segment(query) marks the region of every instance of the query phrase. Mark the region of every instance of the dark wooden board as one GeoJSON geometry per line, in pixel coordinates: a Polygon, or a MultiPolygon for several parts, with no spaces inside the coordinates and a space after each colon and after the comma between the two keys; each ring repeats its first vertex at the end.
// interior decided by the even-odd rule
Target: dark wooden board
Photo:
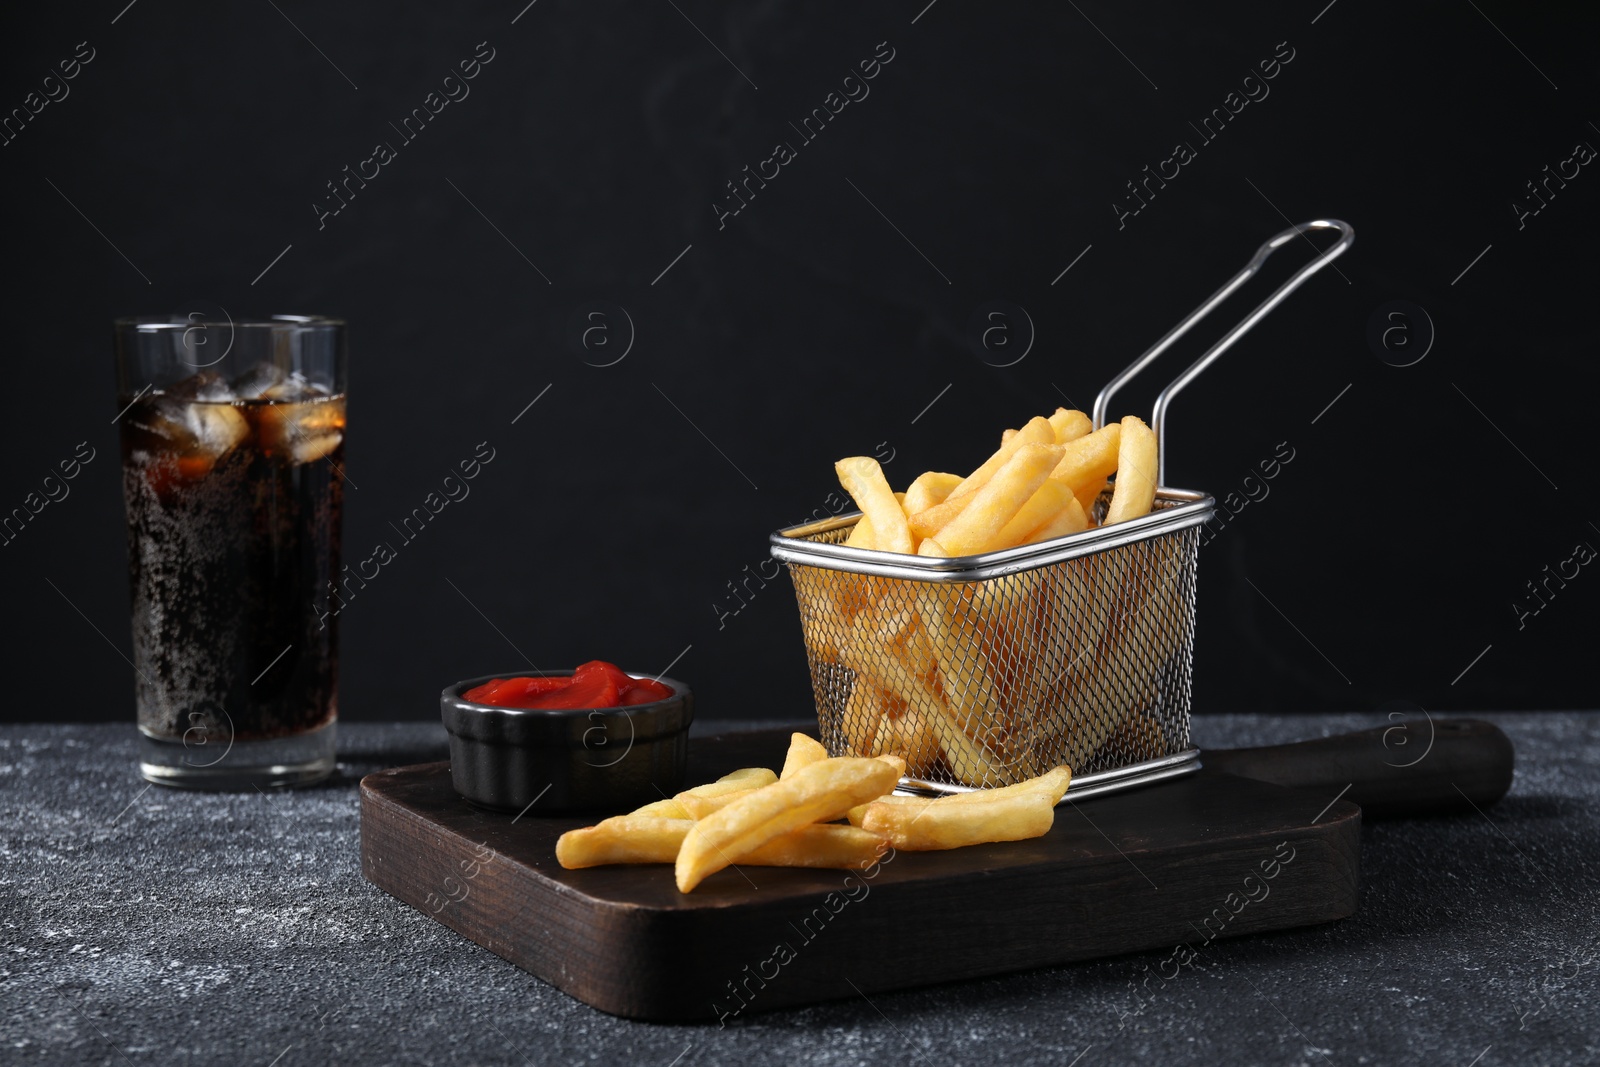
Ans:
{"type": "MultiPolygon", "coordinates": [[[[1213,771],[1058,808],[1055,827],[1044,838],[940,852],[894,854],[873,871],[860,873],[746,867],[718,872],[688,896],[677,893],[669,865],[562,870],[553,858],[556,837],[593,819],[496,814],[473,809],[452,790],[446,762],[372,773],[361,782],[362,872],[377,886],[576,998],[615,1015],[652,1020],[728,1019],[762,1010],[1150,949],[1332,921],[1354,913],[1358,894],[1360,808],[1322,797],[1213,771]]],[[[781,766],[788,733],[763,730],[692,742],[689,780],[705,782],[739,766],[781,766]]]]}

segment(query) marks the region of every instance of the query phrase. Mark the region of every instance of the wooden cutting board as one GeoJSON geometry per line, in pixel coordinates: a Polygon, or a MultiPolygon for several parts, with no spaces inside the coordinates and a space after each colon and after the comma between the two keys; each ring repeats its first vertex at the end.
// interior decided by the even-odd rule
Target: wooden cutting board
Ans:
{"type": "MultiPolygon", "coordinates": [[[[371,882],[473,941],[592,1006],[620,1016],[661,1021],[724,1020],[775,1008],[1157,948],[1202,949],[1209,940],[1333,921],[1353,914],[1358,897],[1360,807],[1295,790],[1211,771],[1058,808],[1054,828],[1044,838],[940,852],[891,854],[873,870],[858,872],[741,867],[718,872],[689,895],[678,894],[668,865],[562,870],[553,857],[557,836],[593,818],[497,814],[472,808],[453,791],[446,762],[376,772],[361,781],[362,871],[371,882]]],[[[781,767],[789,732],[779,730],[725,735],[691,742],[689,782],[708,781],[741,766],[781,767]]]]}

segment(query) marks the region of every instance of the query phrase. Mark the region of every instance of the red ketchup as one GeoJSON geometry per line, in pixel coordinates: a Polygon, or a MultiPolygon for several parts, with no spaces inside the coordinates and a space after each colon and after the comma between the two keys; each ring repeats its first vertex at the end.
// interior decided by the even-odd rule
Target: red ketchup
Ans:
{"type": "Polygon", "coordinates": [[[672,695],[672,689],[656,680],[635,678],[611,663],[595,660],[580,665],[570,677],[518,677],[491,680],[466,692],[462,699],[475,703],[500,707],[524,709],[593,709],[642,704],[664,699],[672,695]]]}

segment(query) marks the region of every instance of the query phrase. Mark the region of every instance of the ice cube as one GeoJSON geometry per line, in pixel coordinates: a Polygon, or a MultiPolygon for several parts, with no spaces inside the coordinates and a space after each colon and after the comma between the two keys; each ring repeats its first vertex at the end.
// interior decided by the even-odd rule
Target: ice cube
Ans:
{"type": "MultiPolygon", "coordinates": [[[[249,426],[241,412],[231,404],[199,401],[161,395],[147,399],[132,418],[138,427],[163,442],[161,451],[176,458],[181,472],[190,477],[201,477],[208,473],[218,461],[244,441],[249,436],[249,426]]],[[[213,391],[214,386],[202,386],[213,391]]]]}
{"type": "Polygon", "coordinates": [[[194,438],[187,428],[185,412],[186,402],[161,396],[155,396],[131,406],[129,420],[130,425],[164,443],[168,450],[181,453],[188,450],[194,443],[194,438]]]}
{"type": "Polygon", "coordinates": [[[321,458],[332,453],[342,443],[342,433],[330,433],[298,439],[291,445],[291,453],[296,464],[305,464],[321,458]]]}
{"type": "Polygon", "coordinates": [[[188,404],[188,424],[196,440],[196,446],[191,452],[208,457],[213,463],[243,442],[249,434],[249,425],[242,413],[232,405],[213,403],[188,404]]]}
{"type": "Polygon", "coordinates": [[[274,403],[258,409],[259,438],[262,449],[269,452],[278,449],[287,451],[295,463],[308,463],[330,454],[341,443],[345,422],[345,408],[343,398],[322,398],[295,403],[274,403]]]}
{"type": "Polygon", "coordinates": [[[259,362],[255,366],[236,377],[232,386],[240,399],[261,399],[271,389],[283,383],[287,377],[286,372],[275,364],[267,362],[259,362]]]}

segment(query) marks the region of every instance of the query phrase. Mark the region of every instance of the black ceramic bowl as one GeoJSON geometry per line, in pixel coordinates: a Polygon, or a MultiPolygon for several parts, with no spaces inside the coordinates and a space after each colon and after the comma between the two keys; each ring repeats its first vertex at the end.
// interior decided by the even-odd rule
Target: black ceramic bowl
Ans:
{"type": "Polygon", "coordinates": [[[543,814],[570,812],[620,813],[669,796],[682,789],[686,763],[688,730],[693,716],[693,697],[687,686],[667,677],[657,679],[673,690],[673,696],[650,703],[603,709],[517,709],[478,704],[462,699],[463,693],[495,678],[553,676],[571,676],[572,670],[504,672],[461,681],[441,691],[442,718],[449,735],[452,784],[471,803],[495,810],[543,814]]]}

